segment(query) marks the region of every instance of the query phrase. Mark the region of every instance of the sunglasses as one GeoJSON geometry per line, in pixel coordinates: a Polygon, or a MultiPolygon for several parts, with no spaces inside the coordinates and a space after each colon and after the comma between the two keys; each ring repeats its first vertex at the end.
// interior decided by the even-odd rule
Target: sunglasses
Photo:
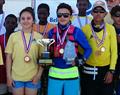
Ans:
{"type": "Polygon", "coordinates": [[[120,12],[117,13],[113,15],[116,17],[120,17],[120,12]]]}
{"type": "Polygon", "coordinates": [[[68,13],[57,13],[57,17],[60,18],[63,16],[65,18],[67,18],[71,15],[68,13]]]}
{"type": "Polygon", "coordinates": [[[105,13],[105,11],[103,10],[93,10],[94,13],[105,13]]]}

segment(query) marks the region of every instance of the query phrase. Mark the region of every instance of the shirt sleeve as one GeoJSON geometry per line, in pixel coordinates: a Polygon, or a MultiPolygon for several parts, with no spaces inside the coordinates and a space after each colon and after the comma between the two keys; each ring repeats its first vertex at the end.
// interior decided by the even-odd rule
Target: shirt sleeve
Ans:
{"type": "Polygon", "coordinates": [[[91,47],[88,42],[87,39],[82,31],[83,30],[78,29],[80,28],[75,28],[75,30],[73,31],[75,31],[74,35],[75,39],[78,43],[80,46],[81,47],[84,49],[84,53],[83,56],[84,58],[88,59],[92,51],[91,47]]]}
{"type": "Polygon", "coordinates": [[[3,65],[3,60],[2,53],[1,44],[0,46],[0,65],[3,65]]]}
{"type": "Polygon", "coordinates": [[[110,48],[111,52],[111,57],[110,70],[115,70],[115,68],[117,61],[117,42],[116,33],[114,27],[113,27],[109,30],[111,31],[110,34],[110,43],[111,41],[110,46],[111,50],[110,48]]]}

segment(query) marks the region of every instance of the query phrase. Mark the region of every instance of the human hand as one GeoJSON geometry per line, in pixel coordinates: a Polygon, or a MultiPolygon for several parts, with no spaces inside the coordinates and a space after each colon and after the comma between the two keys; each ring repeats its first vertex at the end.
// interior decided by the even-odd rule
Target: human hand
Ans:
{"type": "Polygon", "coordinates": [[[105,76],[104,79],[104,83],[108,84],[112,82],[113,78],[113,74],[109,71],[108,71],[105,76]]]}
{"type": "Polygon", "coordinates": [[[40,80],[40,76],[36,75],[35,75],[32,80],[32,83],[35,84],[40,80]]]}
{"type": "Polygon", "coordinates": [[[7,85],[8,87],[12,87],[14,84],[12,77],[8,76],[10,77],[7,77],[7,85]]]}

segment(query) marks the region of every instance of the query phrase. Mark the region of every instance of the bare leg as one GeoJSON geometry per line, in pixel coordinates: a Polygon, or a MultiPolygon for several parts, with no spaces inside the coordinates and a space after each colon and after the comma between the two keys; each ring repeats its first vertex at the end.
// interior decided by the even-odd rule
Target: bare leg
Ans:
{"type": "Polygon", "coordinates": [[[37,95],[37,91],[39,90],[35,89],[25,88],[25,95],[37,95]]]}
{"type": "Polygon", "coordinates": [[[16,88],[18,89],[14,88],[12,89],[13,95],[24,95],[24,88],[16,88]]]}

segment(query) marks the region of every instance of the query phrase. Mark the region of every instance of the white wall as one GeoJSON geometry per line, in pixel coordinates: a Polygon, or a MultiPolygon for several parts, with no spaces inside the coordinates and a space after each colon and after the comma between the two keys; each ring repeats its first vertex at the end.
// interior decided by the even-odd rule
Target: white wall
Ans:
{"type": "Polygon", "coordinates": [[[31,6],[31,0],[7,0],[5,1],[4,10],[6,15],[9,14],[14,14],[18,17],[19,16],[19,12],[24,8],[28,6],[31,6]]]}

